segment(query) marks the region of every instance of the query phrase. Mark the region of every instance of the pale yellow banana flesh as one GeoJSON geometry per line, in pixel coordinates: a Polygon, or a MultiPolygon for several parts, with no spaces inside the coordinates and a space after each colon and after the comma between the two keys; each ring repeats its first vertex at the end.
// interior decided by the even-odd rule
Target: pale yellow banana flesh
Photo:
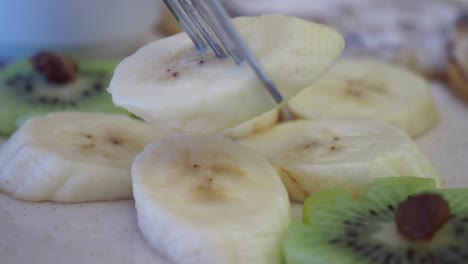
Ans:
{"type": "Polygon", "coordinates": [[[232,128],[227,129],[220,133],[222,135],[227,136],[234,139],[241,138],[253,134],[258,133],[270,128],[279,122],[281,107],[277,107],[259,116],[244,122],[232,128]]]}
{"type": "Polygon", "coordinates": [[[288,108],[296,117],[308,119],[333,118],[362,118],[380,120],[402,128],[411,136],[417,136],[423,134],[436,124],[438,117],[437,111],[427,82],[423,77],[399,67],[370,60],[344,59],[338,61],[333,67],[316,82],[291,99],[287,104],[288,108]]]}
{"type": "MultiPolygon", "coordinates": [[[[123,60],[116,69],[109,88],[115,104],[124,108],[149,122],[175,131],[187,133],[210,134],[218,133],[262,114],[276,107],[276,103],[246,63],[238,65],[231,59],[219,59],[211,52],[199,53],[185,33],[162,39],[143,47],[133,55],[123,60]]],[[[279,15],[266,15],[258,17],[249,17],[235,18],[233,22],[241,35],[280,91],[286,101],[314,81],[333,64],[342,51],[344,44],[342,37],[333,29],[301,19],[279,15]]]]}
{"type": "Polygon", "coordinates": [[[59,112],[40,117],[34,117],[25,122],[0,148],[0,190],[14,197],[31,201],[84,202],[123,199],[127,199],[132,197],[130,169],[134,156],[143,150],[144,146],[154,140],[166,136],[166,132],[155,129],[148,124],[120,115],[97,113],[59,112]]]}
{"type": "Polygon", "coordinates": [[[283,233],[290,220],[290,205],[287,192],[277,172],[264,156],[223,136],[178,135],[164,140],[154,142],[137,156],[132,167],[133,190],[138,217],[138,222],[143,235],[152,247],[174,263],[214,263],[279,263],[280,245],[283,233]]]}
{"type": "Polygon", "coordinates": [[[358,195],[365,191],[374,178],[390,176],[410,176],[434,178],[441,187],[442,181],[438,173],[429,161],[421,152],[409,136],[401,129],[381,122],[360,120],[330,120],[310,121],[302,120],[284,123],[264,132],[240,140],[239,142],[254,148],[266,155],[275,166],[280,174],[292,200],[298,202],[304,202],[307,197],[316,191],[326,188],[341,187],[353,195],[358,195]]]}

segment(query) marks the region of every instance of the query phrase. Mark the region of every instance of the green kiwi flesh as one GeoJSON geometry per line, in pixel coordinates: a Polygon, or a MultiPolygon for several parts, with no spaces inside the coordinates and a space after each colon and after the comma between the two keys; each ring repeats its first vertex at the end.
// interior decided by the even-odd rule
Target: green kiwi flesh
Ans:
{"type": "Polygon", "coordinates": [[[367,193],[358,200],[354,200],[341,189],[333,189],[317,192],[307,199],[304,205],[302,221],[293,222],[289,228],[283,243],[283,254],[285,263],[292,264],[319,264],[341,264],[416,263],[420,264],[427,263],[468,263],[468,189],[435,189],[435,182],[431,179],[411,177],[396,177],[394,178],[380,178],[375,180],[367,193]],[[427,193],[440,195],[449,204],[450,214],[446,223],[427,241],[410,241],[399,233],[395,221],[395,216],[398,206],[410,196],[427,193]]]}
{"type": "Polygon", "coordinates": [[[0,136],[8,136],[12,134],[22,122],[32,116],[41,115],[51,112],[68,110],[92,112],[107,112],[120,113],[130,115],[124,109],[114,106],[110,95],[106,90],[118,61],[97,61],[75,60],[78,67],[76,79],[66,84],[53,84],[48,82],[45,77],[35,70],[29,60],[25,59],[13,63],[4,68],[0,72],[0,136]]]}

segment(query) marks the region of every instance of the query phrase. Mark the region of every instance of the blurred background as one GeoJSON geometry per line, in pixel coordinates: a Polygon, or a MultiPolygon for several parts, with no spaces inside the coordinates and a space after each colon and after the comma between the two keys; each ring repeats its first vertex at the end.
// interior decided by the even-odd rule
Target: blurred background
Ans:
{"type": "MultiPolygon", "coordinates": [[[[345,37],[346,47],[343,56],[369,57],[404,65],[430,78],[447,79],[447,64],[453,54],[452,49],[464,31],[468,19],[462,19],[466,4],[466,0],[420,0],[414,1],[398,0],[221,0],[231,16],[258,15],[264,13],[279,13],[292,15],[334,27],[345,37]]],[[[166,10],[162,0],[67,0],[1,0],[0,5],[0,64],[20,58],[30,56],[40,50],[59,51],[75,56],[86,58],[122,58],[129,55],[147,42],[182,31],[177,23],[166,10]]],[[[468,70],[468,63],[460,62],[465,65],[468,70]]]]}
{"type": "MultiPolygon", "coordinates": [[[[231,16],[255,15],[274,12],[296,16],[334,27],[344,35],[347,44],[345,55],[370,56],[405,64],[427,75],[439,77],[443,76],[446,65],[446,49],[454,28],[455,20],[462,12],[464,4],[462,0],[455,1],[443,0],[422,0],[416,1],[394,0],[223,0],[222,1],[231,16]]],[[[5,61],[30,55],[39,50],[63,51],[77,56],[99,58],[127,56],[146,43],[158,38],[176,33],[181,30],[169,14],[161,0],[96,0],[1,0],[0,5],[0,61],[5,61]]]]}

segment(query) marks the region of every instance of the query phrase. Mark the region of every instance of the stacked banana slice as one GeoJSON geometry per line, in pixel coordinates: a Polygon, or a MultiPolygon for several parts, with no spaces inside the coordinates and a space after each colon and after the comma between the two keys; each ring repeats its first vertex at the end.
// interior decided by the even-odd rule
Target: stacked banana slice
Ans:
{"type": "Polygon", "coordinates": [[[174,263],[192,264],[247,263],[280,263],[280,243],[290,220],[291,209],[289,199],[302,203],[313,191],[338,185],[358,196],[375,177],[408,175],[434,178],[442,185],[439,175],[402,129],[375,120],[399,125],[412,134],[420,134],[434,123],[436,112],[425,83],[411,74],[393,68],[366,62],[340,62],[313,87],[296,96],[302,89],[310,85],[336,61],[343,48],[343,38],[332,29],[296,18],[278,15],[267,15],[259,17],[234,19],[235,25],[286,99],[297,96],[287,105],[295,115],[313,120],[294,121],[278,125],[280,109],[245,64],[236,65],[232,60],[218,60],[210,53],[200,54],[184,33],[149,44],[123,61],[116,70],[109,89],[116,105],[124,107],[151,124],[121,116],[106,114],[65,112],[30,118],[0,149],[0,190],[18,198],[33,201],[84,202],[134,197],[138,216],[138,223],[143,236],[154,249],[174,263]],[[367,121],[319,119],[331,117],[376,119],[367,121]]]}
{"type": "Polygon", "coordinates": [[[280,121],[280,113],[281,107],[277,107],[259,116],[246,121],[232,128],[227,129],[220,133],[225,136],[235,139],[241,138],[253,134],[263,131],[272,127],[280,121]]]}

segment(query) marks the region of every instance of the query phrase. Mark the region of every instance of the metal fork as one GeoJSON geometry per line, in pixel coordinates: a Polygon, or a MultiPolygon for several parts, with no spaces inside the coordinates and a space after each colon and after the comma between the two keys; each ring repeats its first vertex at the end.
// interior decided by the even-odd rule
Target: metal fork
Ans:
{"type": "Polygon", "coordinates": [[[283,97],[274,84],[237,32],[230,19],[223,7],[217,0],[163,0],[166,5],[201,53],[207,52],[209,46],[219,59],[225,58],[231,56],[237,64],[241,64],[242,62],[246,61],[276,102],[279,104],[283,101],[283,97]]]}

